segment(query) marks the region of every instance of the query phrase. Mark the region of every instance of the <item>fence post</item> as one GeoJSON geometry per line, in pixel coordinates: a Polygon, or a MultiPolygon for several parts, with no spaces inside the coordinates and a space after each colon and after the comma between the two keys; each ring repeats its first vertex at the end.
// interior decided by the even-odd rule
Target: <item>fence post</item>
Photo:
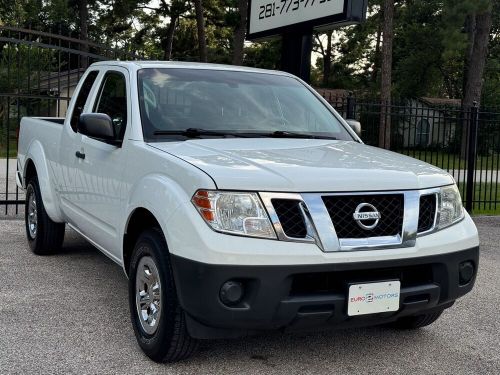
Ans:
{"type": "Polygon", "coordinates": [[[352,91],[350,91],[347,97],[347,104],[346,115],[346,119],[355,119],[355,104],[356,100],[354,96],[352,91]]]}
{"type": "Polygon", "coordinates": [[[478,103],[474,101],[474,105],[470,109],[469,117],[468,122],[469,122],[468,135],[467,169],[466,192],[466,203],[465,201],[466,210],[471,214],[473,210],[474,188],[474,179],[476,163],[477,153],[477,146],[478,120],[478,103]]]}

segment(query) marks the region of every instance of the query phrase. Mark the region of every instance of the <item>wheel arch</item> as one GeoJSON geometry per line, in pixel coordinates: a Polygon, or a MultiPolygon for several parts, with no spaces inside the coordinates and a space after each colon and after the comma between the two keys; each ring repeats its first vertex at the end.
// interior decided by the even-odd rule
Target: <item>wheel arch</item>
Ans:
{"type": "Polygon", "coordinates": [[[159,221],[151,211],[143,207],[136,207],[131,213],[128,218],[123,237],[123,242],[122,246],[123,252],[123,267],[126,274],[128,277],[130,262],[135,244],[138,238],[143,231],[149,228],[157,228],[163,232],[159,221]]]}
{"type": "Polygon", "coordinates": [[[134,246],[138,236],[142,230],[154,226],[160,229],[168,245],[169,242],[169,232],[167,223],[172,216],[182,204],[189,201],[190,197],[182,187],[169,176],[158,173],[150,173],[136,180],[128,194],[126,211],[124,219],[122,223],[122,260],[124,271],[128,276],[130,257],[134,246]]]}
{"type": "Polygon", "coordinates": [[[33,141],[30,146],[24,163],[23,174],[24,185],[26,188],[30,178],[36,175],[40,189],[43,203],[49,218],[55,222],[64,222],[64,217],[60,209],[59,202],[56,195],[54,187],[51,182],[53,179],[50,173],[47,159],[43,147],[39,141],[33,141]]]}
{"type": "Polygon", "coordinates": [[[28,182],[32,177],[37,175],[37,172],[36,167],[34,162],[31,158],[27,158],[26,165],[24,169],[23,182],[23,184],[26,188],[28,182]]]}

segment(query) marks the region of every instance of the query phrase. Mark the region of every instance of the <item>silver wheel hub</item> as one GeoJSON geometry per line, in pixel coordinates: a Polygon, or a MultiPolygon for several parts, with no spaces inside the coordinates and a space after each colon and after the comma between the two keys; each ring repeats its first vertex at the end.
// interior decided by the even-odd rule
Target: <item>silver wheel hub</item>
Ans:
{"type": "Polygon", "coordinates": [[[161,315],[162,306],[161,305],[161,285],[158,270],[152,258],[148,256],[145,256],[140,259],[136,273],[136,309],[141,326],[147,334],[153,334],[156,332],[161,315]]]}
{"type": "Polygon", "coordinates": [[[35,240],[37,232],[37,210],[36,197],[33,189],[31,186],[28,190],[27,197],[28,210],[27,217],[27,225],[30,237],[35,240]]]}

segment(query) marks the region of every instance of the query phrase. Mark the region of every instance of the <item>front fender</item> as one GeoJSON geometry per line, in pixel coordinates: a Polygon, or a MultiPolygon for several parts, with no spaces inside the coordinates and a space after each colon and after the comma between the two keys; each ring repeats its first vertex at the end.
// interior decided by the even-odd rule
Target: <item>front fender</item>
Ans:
{"type": "Polygon", "coordinates": [[[36,171],[45,210],[51,219],[56,222],[63,222],[64,220],[57,197],[54,185],[51,182],[56,180],[53,171],[50,165],[51,161],[46,158],[46,154],[41,143],[37,140],[34,140],[29,147],[26,156],[23,171],[23,177],[26,186],[27,183],[26,178],[27,165],[30,160],[34,163],[36,171]]]}
{"type": "Polygon", "coordinates": [[[134,211],[138,208],[142,208],[146,209],[152,213],[160,225],[168,244],[171,234],[168,228],[167,223],[178,207],[190,201],[191,197],[178,183],[169,177],[164,175],[155,173],[147,175],[138,180],[133,186],[127,201],[126,219],[123,224],[123,229],[122,234],[124,235],[130,219],[134,211]]]}

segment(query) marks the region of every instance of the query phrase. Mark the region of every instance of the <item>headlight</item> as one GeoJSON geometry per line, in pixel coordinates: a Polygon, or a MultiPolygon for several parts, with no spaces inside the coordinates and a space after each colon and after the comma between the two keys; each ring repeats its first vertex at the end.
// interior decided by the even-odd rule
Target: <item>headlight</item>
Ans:
{"type": "Polygon", "coordinates": [[[257,193],[247,192],[229,192],[198,190],[192,198],[192,202],[195,206],[205,221],[215,230],[221,232],[249,236],[276,239],[276,235],[266,212],[257,193]]]}
{"type": "Polygon", "coordinates": [[[461,199],[459,191],[456,185],[441,188],[440,216],[439,221],[438,228],[441,229],[446,227],[460,220],[464,217],[464,213],[461,199]]]}

